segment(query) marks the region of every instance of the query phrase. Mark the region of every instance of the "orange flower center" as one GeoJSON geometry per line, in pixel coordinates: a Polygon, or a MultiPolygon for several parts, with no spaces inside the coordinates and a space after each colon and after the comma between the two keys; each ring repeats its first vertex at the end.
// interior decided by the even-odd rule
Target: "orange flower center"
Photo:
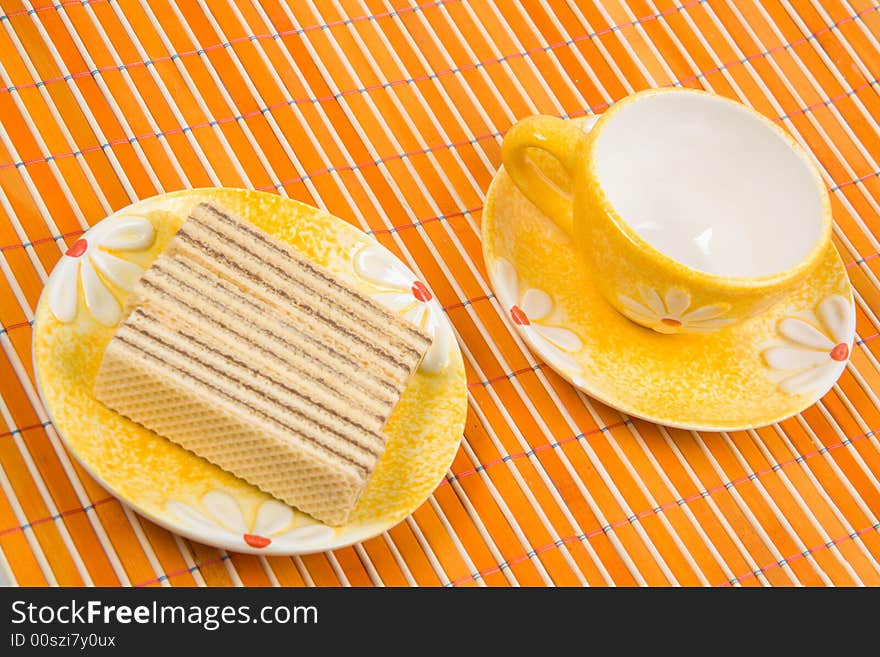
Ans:
{"type": "Polygon", "coordinates": [[[78,257],[82,255],[86,250],[88,246],[87,240],[83,238],[80,238],[72,244],[66,252],[65,255],[72,257],[78,257]]]}
{"type": "Polygon", "coordinates": [[[259,535],[249,534],[244,534],[243,539],[249,546],[260,549],[267,547],[271,543],[271,539],[259,535]]]}
{"type": "Polygon", "coordinates": [[[660,320],[662,324],[671,327],[676,328],[681,327],[682,323],[679,319],[671,317],[665,317],[660,320]]]}
{"type": "Polygon", "coordinates": [[[428,289],[423,283],[419,281],[415,281],[412,286],[412,293],[417,300],[421,302],[426,303],[432,299],[432,294],[428,289]]]}
{"type": "Polygon", "coordinates": [[[515,305],[511,307],[510,313],[513,320],[516,324],[526,326],[530,324],[530,322],[527,316],[523,310],[515,305]]]}
{"type": "Polygon", "coordinates": [[[845,361],[849,355],[849,346],[845,343],[839,343],[831,350],[830,355],[831,358],[836,361],[841,362],[845,361]]]}

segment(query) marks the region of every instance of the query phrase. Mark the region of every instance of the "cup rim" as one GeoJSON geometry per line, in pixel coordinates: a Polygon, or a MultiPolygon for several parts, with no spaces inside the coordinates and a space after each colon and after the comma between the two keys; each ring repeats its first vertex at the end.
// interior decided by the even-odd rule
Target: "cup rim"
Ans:
{"type": "Polygon", "coordinates": [[[701,90],[688,88],[664,88],[643,90],[617,101],[604,112],[590,130],[586,143],[582,161],[589,169],[598,201],[618,231],[626,237],[633,246],[671,274],[699,280],[704,284],[728,291],[751,291],[764,288],[769,289],[782,288],[803,276],[817,263],[831,243],[832,219],[830,196],[815,162],[806,150],[786,131],[752,107],[720,95],[701,90]],[[597,176],[595,152],[598,136],[610,120],[624,107],[645,98],[662,94],[688,94],[713,98],[746,111],[783,139],[808,167],[820,192],[821,214],[821,223],[819,235],[809,252],[793,266],[775,273],[756,277],[718,275],[692,267],[670,256],[651,244],[637,233],[611,202],[597,176]]]}

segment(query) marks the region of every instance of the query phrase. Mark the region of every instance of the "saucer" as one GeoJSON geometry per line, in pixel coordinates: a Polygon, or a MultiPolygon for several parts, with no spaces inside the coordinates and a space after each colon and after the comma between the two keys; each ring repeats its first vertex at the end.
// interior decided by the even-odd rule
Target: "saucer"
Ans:
{"type": "MultiPolygon", "coordinates": [[[[624,413],[668,426],[705,431],[739,430],[772,424],[803,411],[830,390],[849,360],[855,333],[855,306],[844,264],[832,245],[819,264],[788,296],[754,318],[711,333],[666,335],[636,325],[612,308],[601,295],[585,266],[579,262],[571,239],[521,194],[502,167],[489,187],[482,217],[483,252],[491,284],[508,322],[544,362],[583,392],[624,413]]],[[[694,330],[713,329],[711,309],[689,307],[686,297],[672,293],[663,298],[657,291],[645,288],[633,303],[641,316],[685,324],[694,330]]],[[[533,160],[552,181],[564,186],[565,177],[557,161],[537,150],[533,160]]],[[[585,130],[590,130],[597,117],[575,120],[585,130]]]]}
{"type": "Polygon", "coordinates": [[[181,191],[154,197],[126,207],[95,225],[70,247],[54,269],[41,296],[34,323],[33,353],[38,388],[52,423],[67,446],[87,471],[116,497],[157,524],[196,541],[237,552],[288,555],[331,550],[376,536],[407,517],[431,495],[453,462],[463,430],[467,405],[465,371],[460,351],[442,307],[399,259],[368,235],[326,212],[268,193],[223,188],[181,191]],[[330,527],[269,496],[218,467],[103,406],[91,394],[104,349],[121,317],[125,294],[172,237],[194,204],[213,201],[273,234],[433,334],[433,345],[406,389],[385,428],[386,449],[347,526],[330,527]]]}

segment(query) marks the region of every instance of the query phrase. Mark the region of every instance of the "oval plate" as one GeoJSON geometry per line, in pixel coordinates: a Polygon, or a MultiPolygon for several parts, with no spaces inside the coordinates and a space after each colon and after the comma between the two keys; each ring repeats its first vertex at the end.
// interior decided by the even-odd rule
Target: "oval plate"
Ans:
{"type": "Polygon", "coordinates": [[[54,269],[40,298],[34,325],[34,363],[39,390],[51,420],[72,453],[89,473],[115,496],[151,521],[193,540],[232,551],[277,555],[291,555],[335,549],[379,535],[409,515],[428,498],[450,468],[462,435],[467,406],[465,374],[461,354],[441,305],[403,263],[368,235],[326,212],[273,194],[235,189],[220,188],[182,191],[153,197],[130,205],[98,223],[71,246],[54,269]],[[329,527],[271,497],[216,466],[105,407],[91,393],[104,348],[113,335],[127,289],[163,249],[194,205],[203,201],[214,202],[257,225],[434,334],[434,343],[420,370],[413,377],[386,426],[387,447],[347,526],[329,527]]]}

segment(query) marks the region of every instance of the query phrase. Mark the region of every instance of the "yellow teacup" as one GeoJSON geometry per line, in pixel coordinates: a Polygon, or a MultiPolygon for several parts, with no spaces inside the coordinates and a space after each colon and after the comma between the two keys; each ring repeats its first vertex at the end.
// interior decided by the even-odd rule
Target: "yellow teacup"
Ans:
{"type": "Polygon", "coordinates": [[[783,130],[747,106],[709,93],[686,89],[641,91],[612,105],[587,132],[555,116],[531,116],[511,127],[503,142],[504,167],[523,194],[571,235],[606,299],[619,311],[637,323],[663,333],[703,333],[715,331],[758,314],[777,301],[818,263],[831,241],[831,214],[829,197],[817,169],[805,151],[783,130]],[[567,172],[570,184],[566,190],[553,183],[528,157],[532,147],[551,153],[567,172]]]}

